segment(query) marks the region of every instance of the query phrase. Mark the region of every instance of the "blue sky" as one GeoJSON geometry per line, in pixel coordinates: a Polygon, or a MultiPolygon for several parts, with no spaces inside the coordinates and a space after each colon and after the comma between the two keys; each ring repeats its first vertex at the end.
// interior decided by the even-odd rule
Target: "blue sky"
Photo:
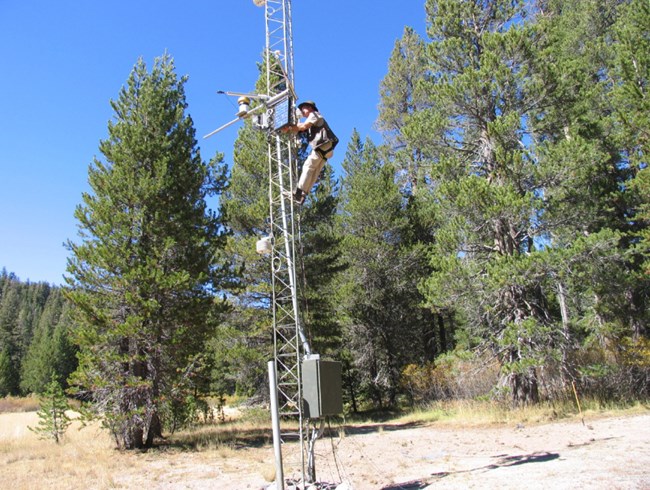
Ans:
{"type": "MultiPolygon", "coordinates": [[[[109,101],[116,98],[139,57],[151,68],[154,59],[167,51],[174,59],[178,75],[189,75],[186,91],[189,113],[193,119],[203,160],[211,158],[217,150],[224,153],[229,164],[239,125],[234,125],[205,141],[202,136],[235,117],[236,99],[215,93],[219,90],[251,92],[258,75],[257,67],[265,42],[264,12],[250,0],[192,0],[188,2],[123,0],[96,2],[85,0],[0,0],[0,95],[0,265],[24,281],[62,284],[68,253],[63,243],[78,236],[73,213],[87,187],[87,170],[94,157],[102,157],[98,150],[99,140],[107,138],[107,123],[113,116],[109,101]]],[[[425,35],[424,0],[406,0],[399,2],[360,0],[293,0],[294,55],[296,90],[301,100],[314,99],[341,141],[337,155],[330,161],[338,169],[353,128],[377,141],[381,140],[373,128],[377,115],[380,81],[386,74],[389,55],[406,25],[425,35]],[[313,55],[312,47],[324,44],[331,55],[325,60],[313,55]]]]}

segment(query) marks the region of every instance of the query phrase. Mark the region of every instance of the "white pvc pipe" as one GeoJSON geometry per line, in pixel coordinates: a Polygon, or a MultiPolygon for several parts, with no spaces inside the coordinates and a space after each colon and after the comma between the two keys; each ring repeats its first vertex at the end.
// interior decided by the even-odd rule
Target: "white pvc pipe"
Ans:
{"type": "Polygon", "coordinates": [[[277,379],[276,366],[274,361],[269,361],[268,365],[270,392],[270,406],[272,422],[273,441],[274,445],[276,472],[276,490],[284,490],[284,483],[280,433],[279,412],[277,390],[277,379]]]}

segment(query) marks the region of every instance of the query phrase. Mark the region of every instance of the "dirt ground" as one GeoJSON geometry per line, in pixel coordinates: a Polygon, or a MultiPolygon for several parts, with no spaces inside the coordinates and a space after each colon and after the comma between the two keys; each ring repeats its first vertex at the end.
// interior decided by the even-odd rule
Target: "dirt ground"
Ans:
{"type": "MultiPolygon", "coordinates": [[[[530,426],[519,424],[514,426],[459,428],[430,425],[381,425],[346,428],[346,436],[325,437],[316,443],[316,470],[320,488],[336,488],[334,484],[345,483],[338,488],[361,490],[476,489],[599,489],[618,490],[629,489],[650,490],[650,414],[625,417],[586,419],[584,426],[581,420],[530,426]]],[[[182,467],[170,468],[167,474],[158,480],[158,486],[148,488],[171,489],[268,489],[275,488],[262,475],[273,467],[273,451],[271,447],[243,450],[257,452],[255,457],[248,453],[239,463],[229,457],[222,462],[202,462],[197,466],[188,461],[182,467]],[[253,462],[266,461],[264,466],[253,462]]],[[[291,466],[297,462],[293,447],[289,444],[283,447],[286,480],[292,479],[291,466]]]]}
{"type": "Polygon", "coordinates": [[[632,417],[599,419],[587,421],[563,422],[532,426],[521,425],[500,427],[459,429],[438,427],[434,424],[424,427],[404,427],[386,428],[379,432],[362,433],[341,440],[337,453],[348,480],[352,482],[356,490],[375,489],[391,490],[406,489],[573,489],[650,489],[650,414],[632,417]]]}
{"type": "MultiPolygon", "coordinates": [[[[399,425],[383,424],[345,427],[345,434],[326,435],[316,443],[316,471],[320,489],[374,490],[459,489],[650,489],[650,412],[639,415],[612,417],[587,417],[584,426],[580,419],[543,424],[459,428],[435,423],[423,425],[399,425]]],[[[15,425],[11,431],[0,432],[0,480],[2,488],[32,488],[73,489],[77,488],[171,490],[191,489],[260,490],[273,488],[273,449],[271,445],[187,452],[127,454],[100,449],[108,444],[97,443],[96,454],[88,454],[88,442],[71,441],[62,447],[67,452],[64,460],[57,460],[55,451],[34,456],[34,449],[25,449],[14,437],[26,438],[26,432],[15,425]]],[[[286,479],[297,477],[297,445],[289,443],[283,446],[286,479]]]]}

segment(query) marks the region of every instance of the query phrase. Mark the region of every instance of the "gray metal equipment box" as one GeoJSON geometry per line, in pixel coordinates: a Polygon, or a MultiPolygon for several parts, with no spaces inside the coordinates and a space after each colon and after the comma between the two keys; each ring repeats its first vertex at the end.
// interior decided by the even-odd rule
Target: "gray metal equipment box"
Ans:
{"type": "Polygon", "coordinates": [[[320,360],[319,358],[314,358],[310,359],[306,359],[302,362],[303,394],[303,404],[304,412],[307,418],[319,418],[325,416],[341,414],[343,410],[342,399],[342,367],[340,362],[320,360]]]}

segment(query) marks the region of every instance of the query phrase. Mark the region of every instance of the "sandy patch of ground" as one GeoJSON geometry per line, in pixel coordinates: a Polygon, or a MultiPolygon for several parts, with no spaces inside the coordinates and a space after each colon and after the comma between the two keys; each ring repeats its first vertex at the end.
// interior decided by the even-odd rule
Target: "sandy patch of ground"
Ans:
{"type": "MultiPolygon", "coordinates": [[[[326,435],[316,443],[316,466],[318,481],[330,483],[346,483],[355,490],[478,489],[565,489],[650,490],[650,413],[632,416],[587,419],[584,426],[580,420],[533,425],[457,428],[438,424],[346,426],[344,437],[326,435]]],[[[33,434],[26,429],[27,424],[34,425],[35,418],[33,414],[0,414],[0,481],[15,483],[6,488],[67,488],[174,490],[187,489],[267,489],[273,477],[273,449],[269,444],[258,447],[235,447],[189,452],[180,451],[140,453],[121,453],[110,449],[110,439],[103,436],[90,441],[80,434],[59,447],[51,446],[47,451],[40,449],[45,442],[35,444],[33,434]]],[[[297,444],[285,444],[283,448],[286,478],[296,478],[297,444]]]]}
{"type": "Polygon", "coordinates": [[[650,489],[650,414],[632,417],[611,418],[588,421],[584,427],[580,421],[554,423],[541,425],[488,428],[440,428],[434,424],[424,427],[395,427],[372,433],[354,435],[344,438],[338,446],[337,453],[348,480],[353,483],[356,490],[375,489],[391,490],[496,488],[501,489],[650,489]]]}

